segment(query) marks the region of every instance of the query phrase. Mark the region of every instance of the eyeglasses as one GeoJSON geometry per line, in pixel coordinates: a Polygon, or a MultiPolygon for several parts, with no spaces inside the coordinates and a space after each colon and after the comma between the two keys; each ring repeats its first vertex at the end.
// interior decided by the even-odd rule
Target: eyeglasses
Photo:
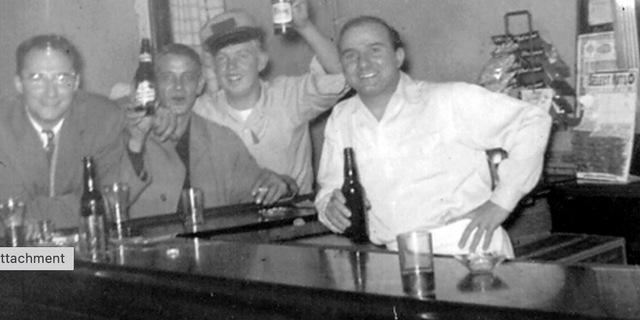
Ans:
{"type": "Polygon", "coordinates": [[[59,87],[71,87],[74,83],[76,79],[76,73],[64,73],[52,74],[36,73],[28,75],[24,78],[29,85],[40,88],[45,86],[47,82],[51,82],[59,87]]]}

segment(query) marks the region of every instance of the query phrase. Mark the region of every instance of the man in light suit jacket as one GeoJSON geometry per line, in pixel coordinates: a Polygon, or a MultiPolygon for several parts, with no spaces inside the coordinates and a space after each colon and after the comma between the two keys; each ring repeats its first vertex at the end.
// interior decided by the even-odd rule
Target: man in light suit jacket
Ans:
{"type": "Polygon", "coordinates": [[[295,194],[298,188],[294,180],[260,167],[236,134],[229,129],[204,119],[192,112],[197,95],[201,92],[205,83],[202,73],[202,64],[198,54],[192,48],[179,44],[170,44],[161,49],[154,60],[154,65],[157,81],[159,108],[168,110],[176,116],[176,129],[171,137],[164,142],[151,131],[151,119],[142,112],[137,112],[127,107],[129,139],[128,143],[130,156],[136,172],[147,171],[151,182],[133,202],[129,212],[132,218],[177,212],[181,189],[196,188],[203,190],[205,208],[254,201],[261,204],[271,204],[284,196],[295,194]]]}
{"type": "Polygon", "coordinates": [[[123,133],[126,124],[124,114],[115,103],[106,98],[79,90],[82,68],[82,61],[77,49],[64,37],[57,35],[39,35],[24,41],[16,50],[17,68],[15,83],[17,93],[0,101],[0,202],[14,196],[25,202],[27,218],[35,220],[51,219],[57,228],[77,227],[79,219],[79,201],[83,188],[82,157],[92,156],[96,163],[99,186],[116,181],[126,181],[134,193],[147,183],[135,176],[126,156],[123,133]]]}

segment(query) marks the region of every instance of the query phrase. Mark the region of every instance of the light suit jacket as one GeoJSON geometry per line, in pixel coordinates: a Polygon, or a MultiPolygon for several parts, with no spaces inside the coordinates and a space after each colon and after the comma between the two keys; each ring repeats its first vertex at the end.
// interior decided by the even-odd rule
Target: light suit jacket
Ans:
{"type": "Polygon", "coordinates": [[[22,95],[13,95],[0,101],[0,202],[9,197],[18,197],[26,202],[27,217],[31,219],[52,219],[56,228],[77,227],[79,220],[79,199],[83,190],[83,174],[82,157],[92,156],[97,166],[97,178],[100,186],[119,180],[129,183],[133,194],[139,191],[146,183],[136,177],[126,156],[123,133],[125,123],[123,111],[112,101],[104,97],[84,92],[77,91],[60,131],[52,165],[55,171],[54,196],[50,198],[50,173],[42,143],[36,131],[27,116],[22,95]]]}
{"type": "MultiPolygon", "coordinates": [[[[251,189],[264,169],[260,168],[240,139],[234,132],[227,128],[204,119],[192,112],[191,116],[189,148],[190,156],[190,180],[192,188],[198,188],[203,191],[205,208],[220,206],[252,201],[251,189]]],[[[175,213],[186,173],[186,169],[175,149],[177,141],[170,141],[160,142],[152,133],[145,144],[144,166],[150,177],[151,182],[135,200],[130,208],[130,218],[136,218],[161,214],[175,213]]]]}

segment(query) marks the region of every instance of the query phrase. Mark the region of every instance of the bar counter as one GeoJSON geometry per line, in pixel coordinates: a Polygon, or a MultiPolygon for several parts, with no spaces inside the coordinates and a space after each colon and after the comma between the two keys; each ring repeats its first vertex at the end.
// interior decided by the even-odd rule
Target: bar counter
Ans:
{"type": "Polygon", "coordinates": [[[640,319],[640,268],[626,266],[582,265],[566,266],[550,263],[508,261],[497,267],[493,276],[471,276],[459,262],[450,257],[435,257],[435,297],[423,300],[403,294],[397,254],[389,252],[337,249],[322,247],[248,243],[176,238],[157,242],[132,244],[114,249],[111,263],[93,263],[76,260],[73,272],[4,272],[0,274],[2,307],[1,316],[8,319],[33,319],[45,315],[70,319],[158,319],[162,318],[183,319],[470,319],[640,319]]]}
{"type": "MultiPolygon", "coordinates": [[[[302,209],[271,219],[258,214],[255,207],[243,205],[209,210],[207,220],[208,229],[198,233],[203,237],[142,237],[112,248],[109,262],[99,264],[76,259],[74,271],[53,271],[49,272],[15,271],[0,273],[0,319],[353,319],[640,319],[640,267],[619,265],[585,264],[568,265],[518,260],[506,261],[497,267],[493,276],[473,276],[454,258],[440,255],[435,258],[435,292],[431,298],[416,298],[403,293],[397,254],[372,246],[329,246],[295,239],[304,234],[322,231],[314,226],[314,215],[302,209]],[[282,241],[283,229],[287,229],[287,241],[282,241]],[[266,237],[255,237],[266,232],[266,237]]],[[[165,217],[164,224],[133,221],[144,234],[176,229],[171,217],[165,217]]]]}
{"type": "Polygon", "coordinates": [[[574,178],[548,185],[548,196],[553,228],[557,232],[583,233],[597,235],[604,235],[622,237],[626,239],[629,263],[640,264],[640,216],[638,212],[640,208],[640,181],[635,180],[626,184],[604,183],[592,183],[580,182],[574,178]]]}

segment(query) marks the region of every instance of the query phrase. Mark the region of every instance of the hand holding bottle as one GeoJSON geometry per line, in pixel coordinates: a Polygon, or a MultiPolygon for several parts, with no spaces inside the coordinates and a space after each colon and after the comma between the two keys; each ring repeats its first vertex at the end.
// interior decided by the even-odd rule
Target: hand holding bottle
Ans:
{"type": "MultiPolygon", "coordinates": [[[[320,220],[331,230],[336,233],[343,233],[351,224],[351,212],[345,204],[346,200],[340,189],[334,189],[327,206],[323,216],[321,214],[320,220]]],[[[369,200],[365,198],[364,200],[365,206],[365,211],[368,211],[371,207],[369,200]]]]}
{"type": "Polygon", "coordinates": [[[294,27],[299,30],[304,28],[308,26],[311,22],[309,18],[309,12],[307,0],[292,0],[292,19],[294,27]]]}
{"type": "Polygon", "coordinates": [[[319,216],[321,222],[335,232],[342,233],[356,243],[364,243],[368,242],[368,223],[366,214],[369,207],[369,203],[366,199],[363,187],[359,181],[354,152],[352,148],[348,147],[344,149],[344,181],[342,187],[333,191],[326,208],[319,216]]]}
{"type": "MultiPolygon", "coordinates": [[[[173,136],[177,128],[177,116],[171,112],[168,108],[160,106],[156,107],[156,112],[153,118],[153,128],[154,134],[158,137],[160,141],[164,141],[168,139],[173,136]]],[[[177,140],[180,137],[176,137],[177,140]]]]}
{"type": "Polygon", "coordinates": [[[130,151],[138,153],[142,151],[148,135],[154,124],[154,118],[150,116],[147,116],[145,111],[136,111],[133,107],[133,100],[129,100],[124,107],[127,123],[127,131],[129,135],[128,147],[130,151]]]}
{"type": "Polygon", "coordinates": [[[319,219],[331,230],[336,233],[343,233],[351,224],[350,217],[351,213],[345,205],[346,200],[340,189],[334,189],[323,215],[321,213],[319,219]]]}

